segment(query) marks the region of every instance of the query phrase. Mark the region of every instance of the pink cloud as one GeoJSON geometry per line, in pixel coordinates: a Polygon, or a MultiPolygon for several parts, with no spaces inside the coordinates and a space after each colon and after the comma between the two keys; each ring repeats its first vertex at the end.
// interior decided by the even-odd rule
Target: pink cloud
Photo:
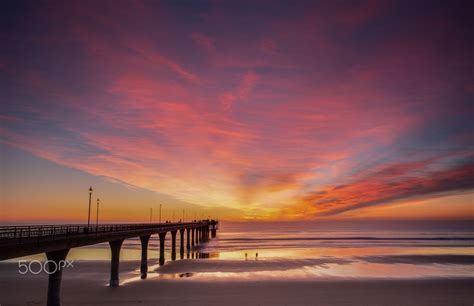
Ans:
{"type": "Polygon", "coordinates": [[[230,109],[234,103],[238,101],[247,99],[251,91],[256,85],[259,78],[257,74],[253,71],[249,71],[242,76],[238,85],[235,90],[226,92],[222,95],[221,102],[225,109],[230,109]]]}
{"type": "Polygon", "coordinates": [[[208,52],[212,52],[215,50],[214,41],[213,39],[208,36],[204,35],[206,34],[195,32],[194,31],[191,35],[191,37],[193,40],[199,47],[208,52]]]}
{"type": "Polygon", "coordinates": [[[388,165],[374,173],[370,173],[359,179],[344,185],[328,186],[320,191],[308,194],[300,200],[310,207],[315,216],[336,215],[341,213],[371,206],[384,205],[399,201],[405,201],[411,198],[424,198],[437,196],[452,192],[467,192],[474,187],[474,165],[469,164],[441,170],[429,170],[428,167],[432,165],[433,161],[422,161],[411,163],[388,165]]]}

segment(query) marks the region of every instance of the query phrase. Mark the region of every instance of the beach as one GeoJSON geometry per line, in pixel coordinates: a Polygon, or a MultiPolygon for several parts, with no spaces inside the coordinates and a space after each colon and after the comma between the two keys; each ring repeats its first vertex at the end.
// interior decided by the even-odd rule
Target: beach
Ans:
{"type": "MultiPolygon", "coordinates": [[[[117,288],[108,287],[109,263],[105,261],[80,261],[74,263],[74,267],[64,271],[62,287],[62,305],[242,305],[421,305],[472,305],[474,298],[474,278],[442,279],[349,279],[299,279],[289,280],[279,279],[253,280],[222,279],[204,280],[174,273],[181,272],[180,266],[191,264],[202,271],[219,265],[219,261],[202,260],[176,262],[176,265],[166,265],[162,267],[167,273],[168,277],[159,277],[142,280],[135,280],[139,263],[135,261],[121,262],[121,279],[123,283],[117,288]],[[205,262],[206,268],[200,267],[200,262],[205,262]],[[133,281],[126,282],[127,278],[133,281]]],[[[46,300],[47,284],[47,275],[43,273],[38,275],[22,275],[18,273],[18,264],[12,262],[0,263],[0,272],[2,279],[0,286],[0,305],[44,305],[46,300]]]]}
{"type": "MultiPolygon", "coordinates": [[[[395,228],[377,225],[378,231],[363,228],[359,225],[349,228],[347,223],[342,227],[332,229],[283,224],[238,224],[224,223],[216,238],[212,239],[178,255],[176,260],[171,260],[170,239],[165,240],[165,264],[160,267],[158,256],[159,242],[155,236],[151,238],[148,253],[148,276],[143,281],[140,276],[140,239],[125,239],[120,255],[120,286],[116,288],[109,287],[110,267],[110,248],[107,243],[71,249],[67,258],[73,264],[64,269],[62,276],[61,295],[62,305],[273,305],[444,305],[471,305],[474,301],[474,253],[472,227],[468,224],[447,230],[431,226],[395,228]]],[[[0,305],[45,305],[49,277],[43,272],[36,274],[32,270],[23,276],[19,271],[18,260],[46,262],[44,253],[0,262],[0,305]]],[[[32,269],[37,270],[37,262],[32,269]]]]}

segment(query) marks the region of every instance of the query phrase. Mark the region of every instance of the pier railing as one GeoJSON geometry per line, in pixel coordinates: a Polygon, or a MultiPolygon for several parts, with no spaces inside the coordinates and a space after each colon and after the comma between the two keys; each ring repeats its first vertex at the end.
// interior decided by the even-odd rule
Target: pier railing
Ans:
{"type": "Polygon", "coordinates": [[[13,244],[17,243],[20,244],[24,242],[46,241],[65,238],[71,236],[84,236],[105,234],[125,232],[129,233],[142,231],[146,230],[161,229],[161,228],[165,230],[172,227],[187,225],[199,225],[211,222],[208,220],[202,220],[204,221],[171,223],[154,223],[132,224],[110,224],[90,225],[90,226],[82,224],[42,225],[16,226],[0,226],[0,245],[13,244]]]}

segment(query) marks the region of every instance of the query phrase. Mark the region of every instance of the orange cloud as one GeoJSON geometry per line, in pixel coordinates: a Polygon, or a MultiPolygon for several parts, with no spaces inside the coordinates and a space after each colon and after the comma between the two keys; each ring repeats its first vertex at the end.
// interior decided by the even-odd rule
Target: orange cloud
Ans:
{"type": "Polygon", "coordinates": [[[455,192],[465,192],[474,188],[474,164],[467,164],[441,170],[430,170],[436,165],[436,161],[427,160],[418,162],[389,165],[355,180],[344,185],[328,186],[317,192],[310,193],[300,199],[308,206],[315,215],[327,216],[339,214],[353,210],[380,205],[384,205],[399,201],[404,201],[414,198],[434,197],[455,192]]]}

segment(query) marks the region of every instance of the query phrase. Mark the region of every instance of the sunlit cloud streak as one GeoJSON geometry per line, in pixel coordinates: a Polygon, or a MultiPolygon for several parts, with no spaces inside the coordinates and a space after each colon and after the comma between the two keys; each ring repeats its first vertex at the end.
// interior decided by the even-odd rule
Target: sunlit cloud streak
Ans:
{"type": "Polygon", "coordinates": [[[414,198],[432,197],[441,194],[445,195],[451,193],[457,194],[472,191],[474,187],[474,164],[470,155],[470,162],[466,164],[454,165],[445,169],[436,169],[439,163],[432,161],[425,161],[385,166],[381,169],[369,174],[364,173],[365,176],[345,185],[330,186],[325,189],[304,196],[301,200],[312,206],[311,211],[316,215],[327,216],[358,209],[383,204],[389,204],[401,200],[407,200],[414,198]]]}

